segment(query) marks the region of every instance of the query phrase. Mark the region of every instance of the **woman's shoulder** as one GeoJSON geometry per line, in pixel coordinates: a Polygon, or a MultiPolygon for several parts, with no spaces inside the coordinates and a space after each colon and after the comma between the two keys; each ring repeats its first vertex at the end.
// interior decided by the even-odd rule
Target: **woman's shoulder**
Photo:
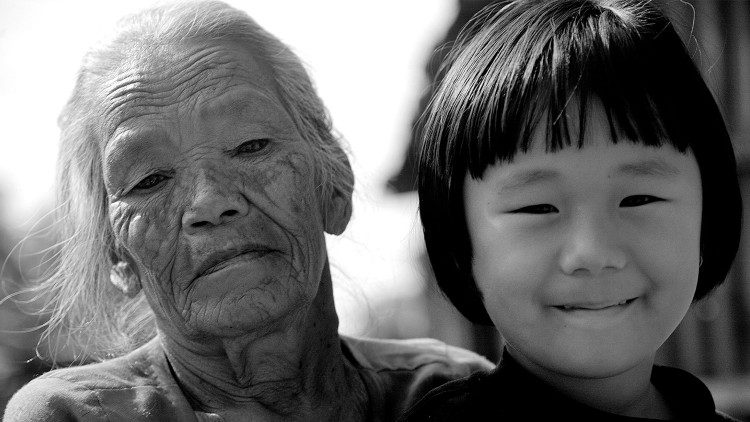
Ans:
{"type": "Polygon", "coordinates": [[[73,382],[45,374],[31,381],[13,395],[6,407],[3,422],[14,421],[59,421],[76,420],[76,414],[83,413],[91,413],[96,414],[96,409],[86,410],[87,404],[91,402],[90,392],[80,388],[73,382]]]}
{"type": "Polygon", "coordinates": [[[162,409],[174,400],[164,397],[164,392],[169,390],[169,381],[165,382],[154,361],[161,344],[150,343],[126,355],[98,363],[58,369],[46,373],[34,379],[13,395],[5,410],[4,421],[107,420],[107,415],[132,406],[135,401],[153,410],[162,409]]]}
{"type": "Polygon", "coordinates": [[[121,356],[99,362],[61,368],[50,371],[34,379],[26,386],[47,390],[53,389],[58,386],[65,386],[64,391],[71,387],[91,390],[121,388],[133,385],[152,384],[155,379],[154,369],[155,365],[154,358],[161,349],[161,344],[155,339],[131,352],[121,356]]]}
{"type": "Polygon", "coordinates": [[[399,340],[391,339],[379,339],[361,338],[341,335],[341,339],[347,351],[360,367],[377,371],[402,370],[415,370],[428,366],[437,366],[442,367],[446,370],[455,372],[457,376],[464,376],[476,371],[490,369],[495,366],[485,358],[471,351],[447,344],[438,340],[425,338],[399,340]]]}

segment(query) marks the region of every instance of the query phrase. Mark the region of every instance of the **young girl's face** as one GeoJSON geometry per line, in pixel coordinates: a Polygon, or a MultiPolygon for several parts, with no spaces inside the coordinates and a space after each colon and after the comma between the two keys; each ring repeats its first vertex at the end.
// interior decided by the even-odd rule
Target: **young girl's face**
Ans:
{"type": "Polygon", "coordinates": [[[700,172],[691,152],[683,154],[670,146],[648,147],[623,140],[613,145],[607,120],[600,107],[590,114],[584,148],[568,147],[554,153],[545,153],[545,129],[537,129],[532,138],[532,146],[527,153],[519,152],[511,163],[504,162],[488,167],[480,181],[465,177],[465,208],[473,255],[473,273],[490,317],[507,342],[511,354],[523,364],[569,376],[598,378],[616,375],[640,365],[651,365],[656,351],[677,326],[689,308],[698,280],[702,199],[700,172]]]}

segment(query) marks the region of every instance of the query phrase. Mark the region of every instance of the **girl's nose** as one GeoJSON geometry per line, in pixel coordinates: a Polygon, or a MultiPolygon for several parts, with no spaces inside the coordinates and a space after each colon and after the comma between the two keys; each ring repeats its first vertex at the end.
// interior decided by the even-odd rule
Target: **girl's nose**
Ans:
{"type": "Polygon", "coordinates": [[[195,185],[192,197],[187,210],[183,213],[182,222],[183,230],[188,234],[192,234],[236,220],[247,215],[249,210],[249,204],[236,187],[234,181],[219,177],[210,170],[203,170],[195,179],[195,185]]]}
{"type": "Polygon", "coordinates": [[[602,218],[594,218],[583,216],[573,223],[567,235],[560,258],[560,266],[562,271],[569,275],[596,276],[607,271],[618,271],[625,267],[627,261],[627,257],[618,237],[616,228],[609,222],[602,218]]]}

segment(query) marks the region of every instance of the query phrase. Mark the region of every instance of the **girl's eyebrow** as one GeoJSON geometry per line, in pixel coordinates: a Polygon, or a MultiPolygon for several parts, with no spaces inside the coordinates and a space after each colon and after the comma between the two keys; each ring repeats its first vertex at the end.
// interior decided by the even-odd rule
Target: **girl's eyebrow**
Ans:
{"type": "Polygon", "coordinates": [[[543,182],[557,179],[561,176],[557,171],[544,169],[533,169],[529,170],[525,170],[513,173],[504,179],[498,186],[498,193],[504,193],[528,187],[543,182]]]}
{"type": "MultiPolygon", "coordinates": [[[[613,173],[617,176],[646,177],[652,177],[673,178],[677,176],[681,173],[677,167],[667,162],[662,158],[653,158],[644,160],[631,162],[620,165],[613,173]]],[[[505,193],[529,187],[539,183],[545,182],[557,179],[561,177],[560,173],[554,170],[544,169],[531,169],[516,172],[504,177],[497,187],[498,193],[505,193]]]]}
{"type": "Polygon", "coordinates": [[[675,166],[667,162],[661,158],[655,158],[624,164],[618,167],[614,174],[621,176],[625,176],[644,177],[642,176],[653,177],[672,178],[677,176],[680,174],[680,170],[675,166]]]}

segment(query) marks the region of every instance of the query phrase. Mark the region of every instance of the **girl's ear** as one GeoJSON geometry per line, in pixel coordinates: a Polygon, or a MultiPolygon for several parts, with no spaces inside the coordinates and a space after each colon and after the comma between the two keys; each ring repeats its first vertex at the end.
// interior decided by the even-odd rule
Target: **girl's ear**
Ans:
{"type": "Polygon", "coordinates": [[[110,282],[119,290],[129,298],[133,298],[139,294],[142,288],[140,277],[133,259],[125,249],[118,246],[116,262],[111,266],[110,273],[110,282]]]}

